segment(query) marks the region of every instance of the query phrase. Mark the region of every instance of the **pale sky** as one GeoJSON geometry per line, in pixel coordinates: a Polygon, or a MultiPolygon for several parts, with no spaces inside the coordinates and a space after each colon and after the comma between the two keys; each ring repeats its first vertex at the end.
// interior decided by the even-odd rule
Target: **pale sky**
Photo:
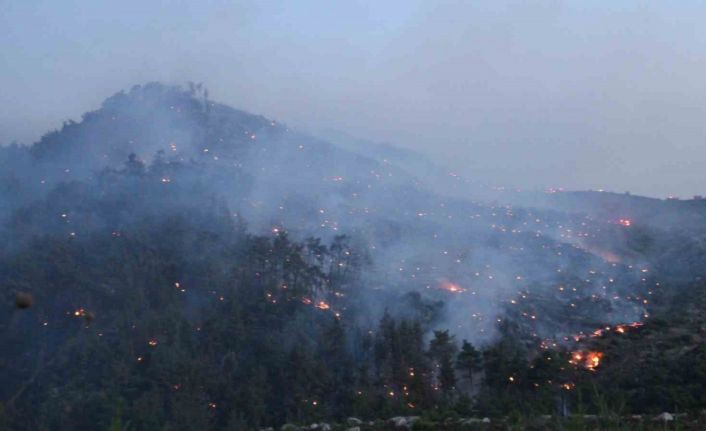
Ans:
{"type": "Polygon", "coordinates": [[[103,98],[136,84],[155,80],[178,84],[191,80],[204,82],[214,99],[308,130],[336,129],[352,135],[420,150],[448,163],[456,172],[494,184],[529,188],[608,189],[656,196],[706,194],[706,3],[686,0],[677,2],[581,1],[423,1],[411,0],[331,1],[176,1],[0,0],[0,143],[36,141],[41,134],[98,107],[103,98]]]}

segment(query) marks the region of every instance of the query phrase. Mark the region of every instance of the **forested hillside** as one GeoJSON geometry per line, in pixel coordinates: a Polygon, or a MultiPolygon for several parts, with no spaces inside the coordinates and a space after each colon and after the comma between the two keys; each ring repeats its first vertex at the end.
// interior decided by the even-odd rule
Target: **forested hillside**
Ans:
{"type": "MultiPolygon", "coordinates": [[[[693,422],[706,402],[706,357],[700,304],[704,303],[705,235],[693,222],[703,216],[698,205],[689,206],[684,224],[665,225],[643,208],[629,213],[631,199],[614,215],[595,210],[585,194],[568,194],[560,204],[523,199],[520,206],[443,194],[415,165],[376,155],[372,147],[341,146],[290,130],[285,125],[213,102],[201,86],[193,84],[187,89],[147,83],[107,99],[101,108],[31,144],[0,147],[0,288],[4,312],[0,314],[0,430],[240,430],[319,422],[345,424],[348,417],[361,418],[363,429],[395,426],[369,422],[397,416],[419,416],[414,428],[460,427],[525,426],[546,414],[553,418],[598,415],[617,427],[626,415],[688,412],[693,422]],[[491,423],[461,422],[459,418],[486,418],[491,423]]],[[[678,219],[683,209],[670,206],[669,218],[678,219]]],[[[539,429],[562,424],[545,420],[539,429]]]]}

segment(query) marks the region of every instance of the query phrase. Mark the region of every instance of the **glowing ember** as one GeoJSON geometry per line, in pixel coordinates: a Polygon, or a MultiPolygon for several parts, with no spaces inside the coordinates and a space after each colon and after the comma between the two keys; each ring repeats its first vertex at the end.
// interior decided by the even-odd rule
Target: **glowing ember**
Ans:
{"type": "Polygon", "coordinates": [[[323,310],[327,310],[331,307],[324,301],[319,301],[315,306],[320,309],[323,310]]]}
{"type": "Polygon", "coordinates": [[[629,329],[633,329],[638,328],[644,325],[642,322],[633,322],[631,323],[618,325],[614,328],[616,332],[622,334],[626,333],[629,329]]]}
{"type": "Polygon", "coordinates": [[[622,218],[618,220],[618,224],[625,227],[629,227],[632,225],[632,221],[629,219],[622,218]]]}
{"type": "Polygon", "coordinates": [[[466,290],[458,285],[447,281],[440,283],[439,288],[447,291],[453,293],[458,293],[465,292],[466,290]]]}

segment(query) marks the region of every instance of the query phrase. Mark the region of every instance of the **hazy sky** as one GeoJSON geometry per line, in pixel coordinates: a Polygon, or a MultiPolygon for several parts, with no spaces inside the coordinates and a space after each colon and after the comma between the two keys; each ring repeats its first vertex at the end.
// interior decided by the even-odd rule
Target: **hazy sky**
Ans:
{"type": "Polygon", "coordinates": [[[459,173],[495,184],[529,187],[601,188],[659,196],[671,194],[687,196],[706,190],[706,3],[686,0],[657,2],[599,1],[537,1],[533,2],[404,0],[338,1],[141,1],[0,0],[0,142],[33,142],[44,132],[97,107],[106,96],[137,83],[157,80],[179,84],[189,80],[205,82],[214,99],[306,129],[336,129],[358,136],[424,151],[449,162],[459,173]]]}

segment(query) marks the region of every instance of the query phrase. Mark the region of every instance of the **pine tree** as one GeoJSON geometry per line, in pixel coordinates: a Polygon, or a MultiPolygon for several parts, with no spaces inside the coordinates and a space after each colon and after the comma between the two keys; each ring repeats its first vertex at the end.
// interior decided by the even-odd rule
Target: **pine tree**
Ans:
{"type": "Polygon", "coordinates": [[[465,373],[471,384],[473,383],[473,378],[476,373],[482,369],[482,357],[481,352],[476,349],[473,345],[466,340],[463,340],[461,349],[456,358],[456,369],[457,369],[465,373]]]}
{"type": "Polygon", "coordinates": [[[437,380],[442,393],[445,399],[450,399],[455,389],[456,379],[454,369],[454,360],[457,348],[455,344],[454,337],[450,335],[448,330],[442,331],[434,331],[434,338],[431,340],[429,348],[429,355],[434,362],[438,371],[437,376],[437,380]]]}

